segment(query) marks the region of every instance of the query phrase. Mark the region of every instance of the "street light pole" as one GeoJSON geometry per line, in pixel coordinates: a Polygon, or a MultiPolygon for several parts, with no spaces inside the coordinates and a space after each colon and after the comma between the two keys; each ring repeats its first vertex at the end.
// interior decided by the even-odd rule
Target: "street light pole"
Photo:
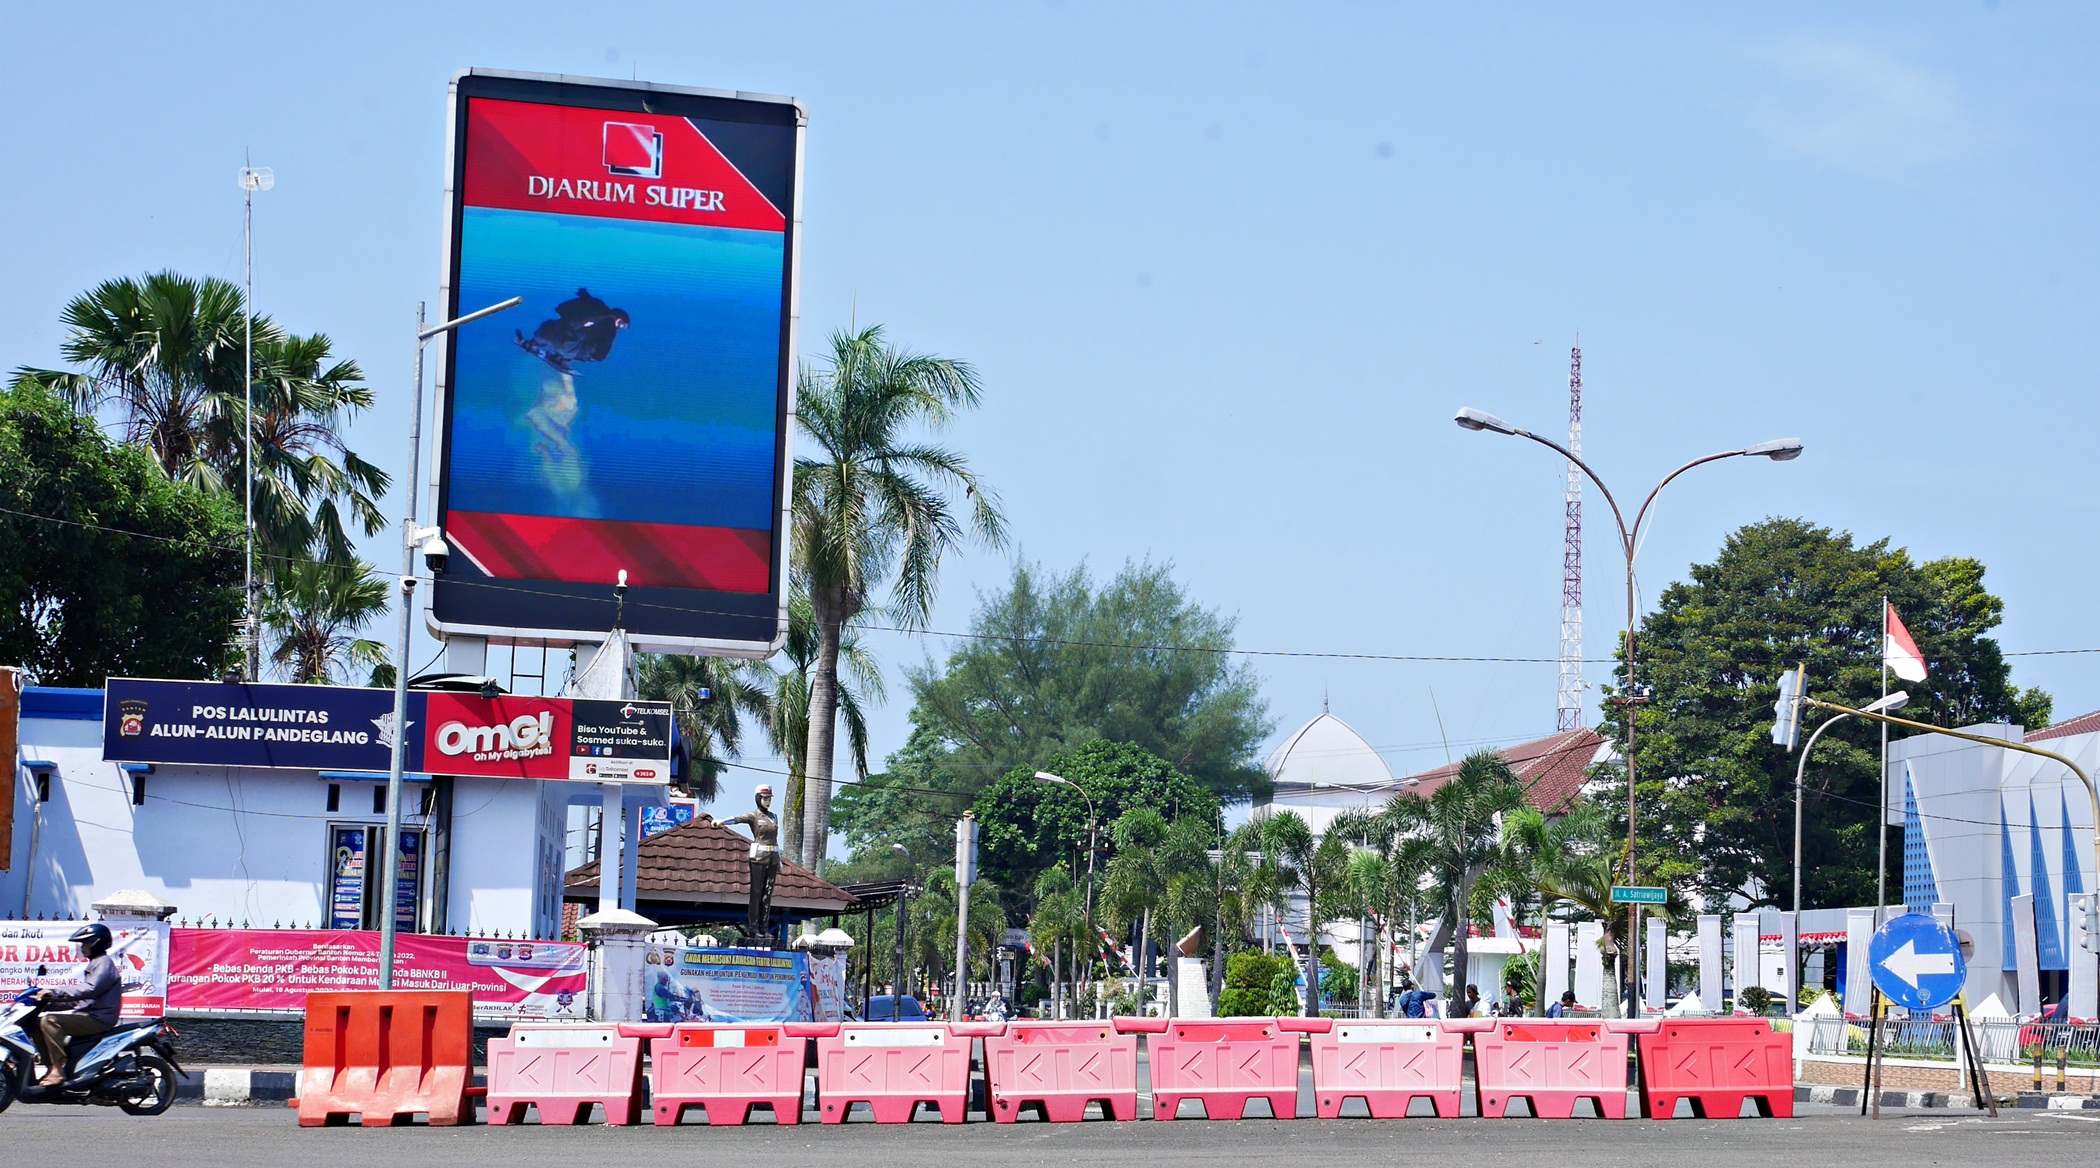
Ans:
{"type": "MultiPolygon", "coordinates": [[[[910,887],[910,874],[908,870],[899,890],[896,911],[895,946],[895,979],[892,992],[892,1021],[901,1020],[902,999],[909,994],[906,975],[906,934],[905,923],[910,887]]],[[[909,862],[909,851],[902,843],[893,843],[891,848],[909,862]]]]}
{"type": "MultiPolygon", "coordinates": [[[[1797,772],[1794,786],[1795,804],[1792,897],[1793,911],[1798,914],[1802,907],[1801,889],[1803,862],[1803,800],[1805,767],[1814,746],[1824,732],[1852,714],[1840,713],[1820,725],[1812,734],[1797,761],[1797,772]]],[[[1899,691],[1888,695],[1865,707],[1865,712],[1880,712],[1901,708],[1909,702],[1907,692],[1899,691]]]]}
{"type": "Polygon", "coordinates": [[[400,804],[407,737],[406,705],[414,583],[414,557],[420,545],[432,540],[441,548],[442,534],[418,528],[418,482],[422,408],[423,358],[425,346],[431,339],[523,303],[521,296],[513,298],[438,325],[425,327],[425,305],[418,303],[406,498],[397,647],[395,659],[395,697],[391,729],[392,736],[386,806],[385,855],[381,921],[380,990],[393,989],[398,907],[400,804]]]}
{"type": "Polygon", "coordinates": [[[1070,788],[1080,794],[1088,809],[1088,852],[1087,873],[1083,906],[1083,916],[1086,946],[1079,953],[1085,968],[1090,970],[1091,958],[1085,956],[1098,948],[1092,920],[1096,857],[1098,853],[1098,818],[1093,800],[1085,789],[1061,776],[1039,770],[1034,776],[1037,781],[1070,788]]]}
{"type": "Polygon", "coordinates": [[[273,170],[245,165],[238,175],[238,184],[244,192],[244,228],[243,359],[244,381],[243,439],[245,602],[244,629],[245,677],[248,682],[259,681],[260,638],[258,585],[255,571],[253,373],[254,369],[252,337],[253,295],[252,262],[252,212],[254,191],[271,189],[274,184],[273,170]]]}
{"type": "MultiPolygon", "coordinates": [[[[1637,613],[1634,569],[1639,537],[1659,492],[1687,471],[1704,464],[1737,457],[1757,456],[1785,462],[1798,457],[1804,448],[1799,439],[1781,439],[1708,455],[1689,461],[1668,474],[1647,494],[1630,527],[1610,490],[1586,463],[1563,445],[1470,407],[1459,409],[1453,421],[1462,428],[1474,432],[1486,431],[1529,439],[1557,452],[1580,470],[1604,496],[1614,516],[1626,568],[1625,687],[1621,703],[1626,707],[1624,760],[1627,774],[1628,839],[1625,876],[1629,884],[1636,883],[1637,802],[1635,725],[1638,705],[1644,701],[1636,680],[1637,613]]],[[[1629,1017],[1640,1017],[1640,954],[1639,905],[1628,906],[1627,980],[1629,1017]]]]}

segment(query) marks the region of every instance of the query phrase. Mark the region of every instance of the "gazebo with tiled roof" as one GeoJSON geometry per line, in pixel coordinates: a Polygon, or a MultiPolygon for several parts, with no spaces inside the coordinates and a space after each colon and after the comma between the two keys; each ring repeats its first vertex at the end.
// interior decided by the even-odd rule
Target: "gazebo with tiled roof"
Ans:
{"type": "MultiPolygon", "coordinates": [[[[663,925],[745,921],[749,895],[749,838],[704,818],[646,838],[638,849],[636,879],[636,911],[663,925]]],[[[858,903],[852,895],[795,864],[784,860],[776,880],[772,904],[776,920],[797,921],[857,911],[858,903]]],[[[595,860],[568,872],[565,883],[566,902],[594,902],[598,895],[599,865],[595,860]]]]}

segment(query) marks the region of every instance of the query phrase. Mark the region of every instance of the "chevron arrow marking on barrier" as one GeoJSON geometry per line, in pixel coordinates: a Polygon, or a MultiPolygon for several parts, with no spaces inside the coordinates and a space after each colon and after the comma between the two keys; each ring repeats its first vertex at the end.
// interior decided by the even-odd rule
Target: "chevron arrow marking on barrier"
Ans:
{"type": "Polygon", "coordinates": [[[1570,1059],[1565,1068],[1569,1075],[1580,1079],[1586,1082],[1594,1080],[1596,1076],[1594,1064],[1595,1054],[1594,1050],[1584,1049],[1570,1059]]]}
{"type": "Polygon", "coordinates": [[[935,1076],[928,1072],[928,1065],[934,1061],[934,1056],[921,1054],[917,1061],[907,1068],[905,1073],[920,1082],[929,1083],[934,1082],[935,1076]]]}
{"type": "Polygon", "coordinates": [[[1672,1069],[1684,1078],[1687,1083],[1696,1082],[1702,1078],[1699,1072],[1702,1052],[1698,1050],[1686,1050],[1677,1055],[1672,1069]]]}
{"type": "Polygon", "coordinates": [[[1102,1080],[1106,1078],[1102,1071],[1102,1056],[1100,1052],[1089,1052],[1074,1070],[1075,1077],[1082,1076],[1091,1080],[1102,1080]]]}
{"type": "Polygon", "coordinates": [[[1355,1050],[1343,1062],[1342,1069],[1352,1075],[1362,1078],[1369,1077],[1362,1074],[1363,1065],[1372,1058],[1372,1052],[1368,1050],[1355,1050]]]}
{"type": "Polygon", "coordinates": [[[1742,1053],[1741,1057],[1737,1059],[1733,1067],[1734,1070],[1748,1074],[1753,1074],[1757,1071],[1760,1060],[1761,1051],[1753,1048],[1742,1053]]]}
{"type": "Polygon", "coordinates": [[[1238,1066],[1239,1072],[1251,1079],[1260,1076],[1259,1067],[1266,1053],[1263,1049],[1257,1049],[1248,1053],[1240,1062],[1238,1066]]]}

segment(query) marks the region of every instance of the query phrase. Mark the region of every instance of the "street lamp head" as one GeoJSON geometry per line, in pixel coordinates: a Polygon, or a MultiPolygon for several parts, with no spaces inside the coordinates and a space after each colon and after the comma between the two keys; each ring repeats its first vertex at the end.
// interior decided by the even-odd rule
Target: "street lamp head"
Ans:
{"type": "Polygon", "coordinates": [[[1804,449],[1804,443],[1798,438],[1788,438],[1768,441],[1746,448],[1742,453],[1747,456],[1760,456],[1769,458],[1776,462],[1790,461],[1800,456],[1804,449]]]}
{"type": "Polygon", "coordinates": [[[1895,691],[1862,708],[1864,713],[1886,713],[1906,707],[1910,699],[1906,691],[1895,691]]]}
{"type": "Polygon", "coordinates": [[[893,851],[900,855],[909,856],[908,848],[901,843],[892,843],[891,847],[893,851]]]}
{"type": "Polygon", "coordinates": [[[1493,415],[1470,407],[1460,409],[1454,417],[1454,421],[1462,428],[1471,431],[1489,431],[1506,435],[1516,435],[1520,433],[1517,428],[1493,415]]]}
{"type": "Polygon", "coordinates": [[[1038,770],[1033,777],[1038,781],[1053,784],[1071,786],[1071,782],[1062,776],[1038,770]]]}

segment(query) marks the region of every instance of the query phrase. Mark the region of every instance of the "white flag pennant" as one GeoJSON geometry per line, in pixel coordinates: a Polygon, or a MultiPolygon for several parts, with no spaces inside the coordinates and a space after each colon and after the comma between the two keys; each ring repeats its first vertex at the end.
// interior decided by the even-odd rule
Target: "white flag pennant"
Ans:
{"type": "Polygon", "coordinates": [[[1885,603],[1884,665],[1901,680],[1912,682],[1922,682],[1928,677],[1928,667],[1914,640],[1892,606],[1885,603]]]}

